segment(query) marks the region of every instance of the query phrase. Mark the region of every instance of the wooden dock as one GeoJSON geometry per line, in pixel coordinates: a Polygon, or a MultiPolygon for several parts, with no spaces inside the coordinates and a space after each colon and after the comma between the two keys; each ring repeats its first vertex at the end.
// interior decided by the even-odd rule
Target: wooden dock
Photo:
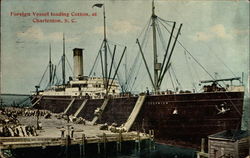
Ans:
{"type": "MultiPolygon", "coordinates": [[[[82,148],[86,148],[92,144],[97,144],[93,146],[98,147],[98,151],[101,151],[100,145],[105,149],[110,144],[116,144],[117,148],[117,152],[121,151],[121,146],[125,147],[126,142],[131,142],[135,144],[140,148],[140,142],[149,140],[150,144],[149,148],[153,148],[154,142],[154,135],[152,131],[149,131],[150,134],[135,132],[122,132],[122,130],[117,130],[118,133],[114,133],[107,129],[101,131],[101,125],[91,125],[91,122],[87,122],[83,124],[77,124],[73,122],[69,122],[63,118],[59,119],[53,114],[49,120],[43,117],[38,118],[35,116],[28,116],[30,117],[22,116],[18,116],[18,119],[22,125],[27,125],[36,126],[38,120],[42,125],[42,129],[36,131],[37,136],[33,136],[27,135],[17,137],[0,137],[0,153],[5,150],[22,150],[39,148],[60,147],[64,146],[65,147],[77,145],[82,148]]],[[[85,149],[80,149],[83,151],[85,149]]]]}
{"type": "Polygon", "coordinates": [[[50,137],[0,137],[0,149],[3,150],[8,149],[29,148],[38,147],[59,146],[63,146],[81,144],[102,143],[115,142],[134,141],[141,140],[139,141],[152,139],[153,137],[146,134],[138,133],[134,132],[131,132],[127,133],[119,133],[107,134],[103,133],[102,135],[97,135],[94,137],[88,137],[84,134],[82,134],[82,137],[75,138],[63,137],[54,137],[56,138],[50,137]]]}
{"type": "Polygon", "coordinates": [[[135,131],[127,132],[123,129],[114,125],[108,126],[107,124],[103,125],[98,124],[94,125],[89,121],[71,116],[64,117],[62,114],[52,114],[49,118],[44,116],[37,116],[31,111],[29,112],[33,115],[19,115],[17,118],[19,123],[11,125],[3,124],[0,127],[7,129],[11,132],[11,136],[7,134],[8,137],[0,137],[0,157],[5,157],[8,152],[15,155],[24,155],[28,157],[34,157],[34,155],[44,157],[44,155],[52,156],[59,153],[63,156],[69,157],[70,154],[86,155],[107,153],[111,154],[112,152],[119,153],[128,149],[136,150],[138,152],[146,148],[152,150],[155,148],[154,137],[154,131],[150,130],[148,134],[135,131]],[[34,133],[30,132],[28,127],[32,127],[32,130],[36,129],[34,133]],[[37,155],[37,152],[44,154],[37,155]]]}

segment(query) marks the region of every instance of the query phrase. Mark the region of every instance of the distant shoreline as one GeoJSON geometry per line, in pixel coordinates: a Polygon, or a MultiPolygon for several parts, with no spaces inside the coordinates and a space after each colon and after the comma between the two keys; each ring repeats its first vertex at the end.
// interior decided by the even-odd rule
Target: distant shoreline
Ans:
{"type": "Polygon", "coordinates": [[[7,93],[1,93],[0,95],[3,96],[1,95],[10,96],[30,96],[30,94],[21,94],[7,93]]]}

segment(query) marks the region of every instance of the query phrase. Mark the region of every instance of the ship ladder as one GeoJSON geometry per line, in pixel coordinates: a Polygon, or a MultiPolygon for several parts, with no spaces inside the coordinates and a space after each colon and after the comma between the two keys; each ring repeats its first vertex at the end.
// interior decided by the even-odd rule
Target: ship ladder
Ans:
{"type": "Polygon", "coordinates": [[[86,104],[88,100],[89,99],[85,99],[81,105],[75,113],[74,116],[77,117],[86,104]]]}
{"type": "Polygon", "coordinates": [[[95,116],[91,122],[91,125],[94,125],[99,118],[102,114],[102,113],[106,107],[108,103],[109,99],[106,98],[103,103],[101,107],[100,108],[101,113],[99,115],[95,116]]]}
{"type": "Polygon", "coordinates": [[[146,96],[147,95],[141,95],[143,96],[139,96],[135,105],[131,113],[126,122],[124,126],[124,129],[127,131],[129,131],[133,124],[136,119],[137,115],[138,115],[145,100],[146,96]]]}
{"type": "Polygon", "coordinates": [[[73,104],[73,103],[75,100],[75,98],[73,98],[67,107],[64,112],[64,114],[66,114],[70,108],[73,104]]]}
{"type": "Polygon", "coordinates": [[[36,105],[42,98],[42,96],[40,96],[40,97],[36,102],[32,104],[32,107],[36,105]]]}

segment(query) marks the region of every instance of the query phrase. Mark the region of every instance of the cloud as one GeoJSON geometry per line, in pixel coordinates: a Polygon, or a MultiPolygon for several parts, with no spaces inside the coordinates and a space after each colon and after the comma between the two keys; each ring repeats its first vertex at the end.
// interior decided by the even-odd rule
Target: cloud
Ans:
{"type": "Polygon", "coordinates": [[[217,37],[225,39],[232,39],[232,35],[230,33],[226,33],[224,25],[220,24],[219,24],[217,25],[216,25],[210,28],[210,32],[216,35],[217,37]]]}
{"type": "Polygon", "coordinates": [[[248,29],[234,29],[232,32],[237,35],[244,35],[249,34],[250,30],[248,29]]]}
{"type": "Polygon", "coordinates": [[[207,41],[211,40],[215,38],[226,39],[233,39],[233,37],[232,32],[226,31],[225,26],[221,24],[216,24],[218,25],[215,25],[211,27],[206,31],[202,32],[198,32],[193,36],[192,37],[193,40],[196,41],[207,41]]]}
{"type": "MultiPolygon", "coordinates": [[[[110,34],[125,34],[133,32],[135,32],[141,28],[137,26],[128,21],[124,20],[119,20],[121,21],[115,21],[110,28],[107,29],[107,33],[110,34]]],[[[98,34],[103,34],[103,29],[104,31],[103,25],[102,27],[98,26],[100,27],[95,27],[92,32],[98,34]]]]}
{"type": "Polygon", "coordinates": [[[26,39],[44,40],[42,39],[44,39],[44,34],[41,29],[42,28],[35,26],[33,26],[29,28],[24,32],[19,32],[15,33],[18,35],[16,36],[22,38],[26,39]]]}
{"type": "MultiPolygon", "coordinates": [[[[16,33],[17,37],[22,38],[20,39],[31,40],[50,41],[62,41],[63,33],[61,32],[56,32],[45,34],[39,26],[31,26],[33,27],[29,27],[26,31],[22,32],[18,32],[16,33]]],[[[80,38],[78,37],[67,37],[66,40],[68,42],[73,42],[78,40],[80,38]]]]}
{"type": "Polygon", "coordinates": [[[212,35],[204,32],[197,32],[195,36],[196,37],[193,37],[195,41],[206,41],[211,39],[212,37],[212,35]]]}
{"type": "Polygon", "coordinates": [[[48,34],[45,38],[49,39],[47,40],[57,41],[61,41],[63,36],[63,33],[61,32],[56,32],[48,34]]]}
{"type": "Polygon", "coordinates": [[[132,32],[134,32],[140,29],[138,26],[132,24],[131,22],[123,20],[124,21],[115,21],[113,25],[113,29],[112,29],[115,33],[120,34],[126,34],[132,32]]]}
{"type": "Polygon", "coordinates": [[[93,33],[98,34],[103,34],[104,30],[104,27],[102,27],[98,26],[100,27],[95,27],[93,31],[93,33]]]}

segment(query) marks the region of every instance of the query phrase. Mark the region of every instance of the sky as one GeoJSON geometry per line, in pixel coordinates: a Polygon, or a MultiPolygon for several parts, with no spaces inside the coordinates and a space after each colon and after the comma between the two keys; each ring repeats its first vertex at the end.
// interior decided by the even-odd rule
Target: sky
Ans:
{"type": "MultiPolygon", "coordinates": [[[[51,43],[52,62],[57,65],[62,54],[62,37],[64,32],[66,40],[66,55],[70,64],[73,65],[72,60],[72,49],[77,48],[84,48],[84,74],[88,76],[103,39],[103,21],[102,8],[92,7],[95,3],[104,3],[106,11],[107,29],[107,38],[113,51],[114,44],[118,45],[117,51],[116,62],[121,54],[125,46],[127,46],[126,54],[119,73],[122,78],[128,77],[132,68],[136,70],[136,75],[130,77],[136,82],[131,86],[133,91],[145,91],[147,86],[151,91],[152,87],[144,65],[140,56],[136,58],[139,49],[136,43],[137,38],[142,41],[142,32],[150,18],[152,1],[148,0],[108,0],[104,1],[86,0],[67,0],[63,1],[55,0],[23,1],[15,0],[9,1],[5,0],[1,2],[1,93],[12,93],[29,94],[36,89],[33,87],[38,84],[48,64],[49,52],[49,46],[51,43]],[[59,13],[61,12],[71,14],[67,17],[63,16],[36,16],[36,13],[48,13],[59,13]],[[37,23],[35,19],[60,19],[64,23],[37,23]],[[71,16],[77,13],[87,13],[91,16],[71,16]],[[22,13],[30,13],[30,16],[17,16],[22,13]],[[132,67],[135,59],[136,66],[132,67]]],[[[217,73],[216,78],[228,78],[237,76],[241,77],[244,71],[244,83],[247,84],[247,80],[249,73],[249,1],[245,0],[239,1],[179,1],[155,0],[155,11],[157,16],[169,21],[175,21],[178,27],[182,23],[181,33],[178,39],[186,48],[213,77],[217,73]]],[[[190,90],[195,89],[200,90],[199,81],[211,79],[205,72],[181,46],[177,42],[172,58],[172,74],[173,82],[180,82],[183,90],[189,89],[190,90]],[[175,80],[173,76],[177,76],[175,80]]],[[[148,60],[151,73],[152,73],[152,52],[151,43],[152,37],[148,37],[148,46],[143,49],[146,59],[148,60]]],[[[173,89],[171,78],[167,73],[161,90],[173,89]]],[[[161,46],[159,43],[159,61],[161,61],[164,51],[160,51],[161,46]]],[[[168,34],[163,34],[163,38],[167,39],[168,34]]],[[[96,73],[100,72],[100,68],[96,68],[96,73]]],[[[234,84],[239,84],[236,80],[234,84]]]]}

